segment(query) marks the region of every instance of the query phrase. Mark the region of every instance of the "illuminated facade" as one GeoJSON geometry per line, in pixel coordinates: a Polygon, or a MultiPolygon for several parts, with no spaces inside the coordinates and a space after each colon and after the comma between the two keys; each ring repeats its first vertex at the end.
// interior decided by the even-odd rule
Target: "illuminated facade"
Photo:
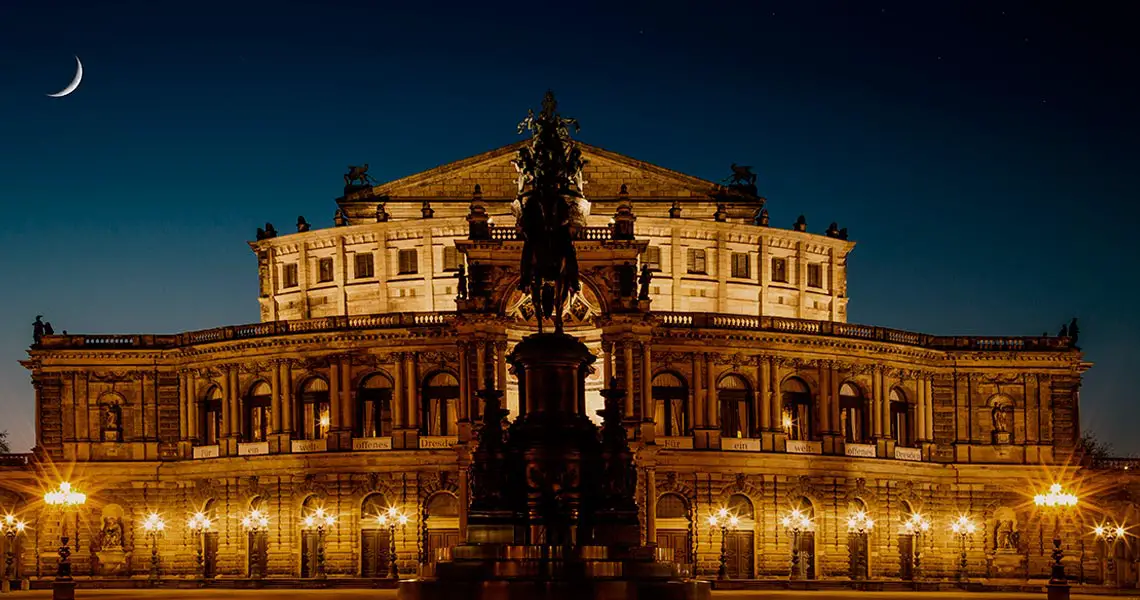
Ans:
{"type": "MultiPolygon", "coordinates": [[[[513,416],[519,412],[515,377],[504,357],[533,327],[532,308],[514,286],[518,248],[509,207],[516,194],[513,145],[378,186],[350,190],[338,201],[336,226],[260,237],[250,245],[257,259],[262,322],[172,335],[52,335],[32,348],[24,364],[33,375],[39,419],[35,459],[2,470],[0,507],[20,511],[34,526],[19,555],[24,575],[53,574],[60,521],[33,501],[55,469],[66,472],[91,498],[77,514],[78,546],[72,557],[76,576],[114,577],[148,573],[150,554],[141,524],[153,510],[168,522],[159,544],[163,576],[196,576],[196,543],[203,549],[202,571],[211,578],[316,577],[316,533],[303,522],[319,508],[335,518],[324,532],[322,570],[330,579],[387,577],[393,548],[400,574],[429,570],[437,555],[463,537],[472,431],[480,419],[478,389],[502,389],[513,416]],[[267,520],[256,532],[242,527],[255,509],[267,520]],[[185,525],[198,512],[211,521],[209,529],[185,525]],[[380,519],[394,506],[407,520],[380,519]]],[[[702,575],[716,575],[723,546],[726,578],[954,578],[959,570],[959,541],[949,529],[952,518],[967,513],[979,524],[966,549],[970,577],[1033,578],[1049,572],[1048,548],[1038,547],[1041,519],[1026,500],[1055,477],[1071,477],[1075,469],[1065,467],[1078,436],[1082,355],[1068,337],[967,337],[930,335],[847,323],[847,263],[854,246],[839,229],[809,234],[802,219],[786,229],[770,225],[761,198],[716,199],[711,183],[583,144],[592,221],[576,243],[584,286],[564,309],[570,327],[599,357],[584,400],[591,413],[601,405],[599,391],[612,377],[625,392],[625,414],[639,461],[643,533],[702,575]],[[736,517],[731,527],[710,526],[709,515],[723,506],[736,517]],[[932,525],[921,538],[907,532],[920,512],[932,525]],[[652,281],[637,282],[638,265],[649,265],[652,281]],[[803,527],[784,527],[793,509],[803,527]],[[634,240],[615,234],[632,223],[634,240]]]]}

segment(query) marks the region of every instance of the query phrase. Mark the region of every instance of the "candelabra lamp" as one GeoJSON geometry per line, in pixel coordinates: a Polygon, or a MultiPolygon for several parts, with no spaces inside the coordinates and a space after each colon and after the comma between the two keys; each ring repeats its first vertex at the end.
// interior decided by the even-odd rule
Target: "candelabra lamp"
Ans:
{"type": "Polygon", "coordinates": [[[67,531],[67,518],[69,514],[77,512],[85,503],[87,498],[86,494],[74,489],[70,482],[65,481],[60,483],[58,487],[45,493],[43,499],[46,506],[60,512],[61,532],[61,541],[56,576],[52,584],[53,600],[73,600],[75,585],[71,572],[69,537],[67,531]]]}
{"type": "Polygon", "coordinates": [[[241,526],[249,533],[250,579],[260,579],[265,576],[264,567],[267,557],[263,556],[258,539],[260,534],[268,530],[268,518],[262,510],[254,509],[241,518],[241,526]]]}
{"type": "Polygon", "coordinates": [[[205,535],[212,529],[212,521],[204,512],[197,512],[188,520],[188,527],[192,534],[194,540],[196,553],[195,557],[197,570],[201,584],[205,582],[206,576],[204,557],[205,535]]]}
{"type": "Polygon", "coordinates": [[[921,579],[921,571],[922,545],[925,535],[930,530],[930,522],[922,515],[918,513],[913,513],[907,520],[903,522],[903,529],[905,534],[910,536],[912,541],[911,545],[912,557],[912,571],[911,576],[913,580],[917,581],[921,579]]]}
{"type": "Polygon", "coordinates": [[[326,530],[335,524],[335,516],[327,512],[322,508],[318,508],[310,514],[304,517],[301,528],[306,532],[316,532],[315,569],[314,575],[316,579],[325,579],[325,550],[324,546],[326,530]]]}
{"type": "Polygon", "coordinates": [[[794,509],[781,518],[781,523],[786,532],[792,536],[791,565],[790,579],[794,580],[800,578],[800,537],[802,533],[810,530],[812,524],[810,519],[798,509],[794,509]]]}
{"type": "Polygon", "coordinates": [[[721,534],[721,545],[718,572],[718,579],[723,580],[727,580],[727,535],[729,531],[736,531],[739,525],[739,518],[730,513],[727,508],[722,507],[716,512],[708,517],[708,522],[711,530],[719,529],[721,534]]]}
{"type": "Polygon", "coordinates": [[[397,527],[403,529],[408,524],[408,517],[394,506],[390,506],[385,513],[381,513],[377,518],[379,525],[388,529],[389,551],[388,549],[389,565],[389,577],[394,580],[399,580],[399,574],[397,561],[396,542],[395,532],[397,527]]]}
{"type": "Polygon", "coordinates": [[[868,572],[866,557],[866,552],[869,534],[874,525],[874,521],[863,511],[858,511],[848,517],[847,526],[848,532],[855,536],[853,559],[853,579],[860,580],[866,579],[868,572]]]}
{"type": "Polygon", "coordinates": [[[959,581],[963,583],[968,582],[967,542],[977,530],[977,525],[970,517],[963,515],[951,523],[951,530],[959,539],[960,556],[959,569],[959,581]]]}
{"type": "Polygon", "coordinates": [[[1102,544],[1102,553],[1105,558],[1105,568],[1106,566],[1105,583],[1113,587],[1118,585],[1116,574],[1116,543],[1125,537],[1126,531],[1124,527],[1115,523],[1111,525],[1097,525],[1094,529],[1094,535],[1102,544]]]}
{"type": "Polygon", "coordinates": [[[1052,514],[1054,530],[1052,557],[1054,561],[1051,570],[1051,575],[1047,588],[1048,600],[1067,600],[1070,596],[1070,590],[1062,562],[1064,555],[1062,548],[1061,531],[1061,518],[1067,511],[1076,507],[1079,501],[1077,495],[1063,489],[1062,485],[1054,482],[1045,493],[1034,495],[1034,504],[1047,514],[1052,514]]]}
{"type": "Polygon", "coordinates": [[[23,534],[26,528],[26,523],[18,519],[13,515],[7,514],[0,521],[0,530],[6,538],[5,566],[3,576],[0,580],[0,591],[6,592],[10,591],[12,584],[15,580],[14,559],[15,561],[15,546],[17,536],[23,534]]]}
{"type": "Polygon", "coordinates": [[[160,575],[160,560],[158,542],[165,530],[165,521],[157,512],[150,512],[142,523],[142,527],[145,533],[149,543],[151,552],[150,563],[149,580],[153,586],[158,582],[160,575]]]}

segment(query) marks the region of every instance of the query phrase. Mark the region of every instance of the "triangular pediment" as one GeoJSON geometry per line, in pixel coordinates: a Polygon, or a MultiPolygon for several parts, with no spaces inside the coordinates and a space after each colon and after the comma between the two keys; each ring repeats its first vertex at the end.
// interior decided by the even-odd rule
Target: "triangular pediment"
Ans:
{"type": "MultiPolygon", "coordinates": [[[[516,157],[518,150],[530,140],[524,140],[507,146],[375,186],[369,195],[397,200],[406,199],[469,198],[476,184],[480,185],[484,198],[488,200],[513,200],[517,193],[517,173],[510,161],[516,157]]],[[[716,184],[577,141],[588,163],[582,173],[586,182],[586,196],[615,197],[624,183],[631,198],[706,198],[716,184]]]]}

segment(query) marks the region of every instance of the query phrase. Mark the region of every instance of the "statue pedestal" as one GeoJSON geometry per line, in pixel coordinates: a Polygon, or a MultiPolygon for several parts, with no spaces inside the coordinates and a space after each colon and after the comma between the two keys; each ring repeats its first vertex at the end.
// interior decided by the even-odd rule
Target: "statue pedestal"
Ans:
{"type": "Polygon", "coordinates": [[[1025,571],[1024,556],[1015,550],[998,550],[994,554],[992,562],[995,576],[1001,578],[1019,578],[1024,576],[1025,571]]]}
{"type": "Polygon", "coordinates": [[[127,568],[128,562],[128,555],[121,549],[109,549],[95,553],[98,561],[98,574],[106,576],[130,575],[127,568]]]}
{"type": "Polygon", "coordinates": [[[64,580],[57,579],[52,582],[52,600],[74,600],[75,596],[75,582],[71,578],[64,580]]]}

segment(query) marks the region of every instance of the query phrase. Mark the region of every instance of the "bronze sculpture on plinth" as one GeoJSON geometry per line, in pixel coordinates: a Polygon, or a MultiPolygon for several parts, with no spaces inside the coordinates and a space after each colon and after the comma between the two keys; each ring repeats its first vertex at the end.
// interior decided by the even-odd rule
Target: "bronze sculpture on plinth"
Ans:
{"type": "MultiPolygon", "coordinates": [[[[603,426],[599,429],[585,413],[586,378],[596,358],[582,342],[562,331],[561,312],[566,296],[580,285],[571,229],[584,221],[581,168],[585,162],[568,137],[568,127],[576,122],[557,116],[553,94],[547,93],[540,116],[530,115],[520,128],[534,132],[531,145],[521,150],[516,165],[520,173],[520,228],[524,241],[520,259],[520,289],[531,292],[539,332],[525,337],[507,357],[519,379],[519,415],[506,429],[500,391],[486,389],[479,394],[485,405],[469,472],[470,500],[465,543],[452,548],[450,558],[436,563],[434,577],[400,581],[398,599],[409,600],[520,598],[539,600],[586,600],[596,598],[659,598],[663,600],[708,600],[710,583],[684,579],[666,550],[642,546],[638,507],[635,497],[637,473],[622,418],[624,393],[613,379],[604,394],[603,426]],[[542,332],[543,317],[553,319],[555,332],[542,332]]],[[[628,295],[637,294],[632,278],[628,295]]],[[[635,268],[627,263],[630,276],[636,277],[635,268]]]]}

